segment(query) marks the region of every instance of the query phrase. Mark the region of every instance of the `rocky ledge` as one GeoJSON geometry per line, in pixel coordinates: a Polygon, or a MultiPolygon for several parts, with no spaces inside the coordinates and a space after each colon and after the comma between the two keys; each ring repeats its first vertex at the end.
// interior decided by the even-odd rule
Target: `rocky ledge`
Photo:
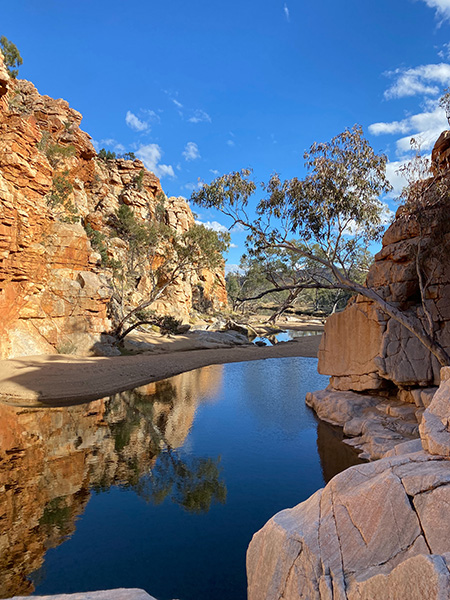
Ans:
{"type": "Polygon", "coordinates": [[[420,440],[399,445],[390,455],[379,461],[353,467],[339,474],[323,489],[295,508],[278,513],[254,537],[248,550],[247,563],[249,586],[249,600],[329,600],[334,599],[351,600],[395,599],[399,600],[444,599],[450,598],[450,527],[447,508],[450,501],[450,462],[442,457],[430,455],[422,450],[416,451],[420,440]]]}
{"type": "Polygon", "coordinates": [[[378,395],[360,394],[349,391],[339,391],[328,389],[306,394],[306,403],[313,408],[320,419],[343,428],[343,434],[348,437],[342,441],[347,444],[354,447],[359,453],[360,458],[371,460],[379,459],[398,444],[419,438],[419,427],[425,407],[429,405],[437,388],[428,388],[424,390],[417,390],[415,403],[404,402],[395,398],[388,398],[378,395]]]}

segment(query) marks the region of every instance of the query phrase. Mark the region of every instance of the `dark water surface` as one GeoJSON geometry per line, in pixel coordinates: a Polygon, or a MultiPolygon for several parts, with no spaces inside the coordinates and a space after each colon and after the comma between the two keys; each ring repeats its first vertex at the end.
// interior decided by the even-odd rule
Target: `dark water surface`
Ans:
{"type": "Polygon", "coordinates": [[[324,485],[325,480],[358,461],[350,448],[342,443],[339,431],[319,424],[304,402],[305,392],[326,387],[327,378],[316,373],[316,358],[285,358],[207,367],[84,405],[66,408],[26,410],[0,406],[0,487],[0,595],[66,593],[118,587],[141,587],[160,600],[244,600],[246,596],[245,551],[252,536],[276,511],[296,505],[324,485]]]}

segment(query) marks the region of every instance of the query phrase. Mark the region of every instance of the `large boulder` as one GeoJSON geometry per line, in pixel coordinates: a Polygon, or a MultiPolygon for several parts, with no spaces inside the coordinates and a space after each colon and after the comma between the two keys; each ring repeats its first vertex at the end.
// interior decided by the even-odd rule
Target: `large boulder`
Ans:
{"type": "Polygon", "coordinates": [[[371,600],[381,598],[401,600],[435,600],[448,598],[450,593],[450,531],[446,511],[450,497],[450,462],[442,457],[432,456],[421,450],[411,453],[394,452],[379,461],[353,467],[336,476],[326,487],[298,506],[278,513],[254,536],[248,550],[247,559],[249,600],[332,600],[371,600]]]}

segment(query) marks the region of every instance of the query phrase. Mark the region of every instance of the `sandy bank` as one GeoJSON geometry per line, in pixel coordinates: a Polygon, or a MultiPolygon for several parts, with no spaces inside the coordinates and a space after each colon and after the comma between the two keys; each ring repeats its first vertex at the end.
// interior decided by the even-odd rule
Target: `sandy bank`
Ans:
{"type": "Polygon", "coordinates": [[[298,340],[265,347],[248,346],[218,349],[207,349],[172,352],[154,355],[143,355],[112,357],[81,357],[66,355],[52,355],[30,356],[0,361],[0,401],[20,406],[61,406],[77,403],[82,403],[198,368],[209,365],[215,364],[297,356],[316,357],[321,335],[304,337],[298,340]]]}

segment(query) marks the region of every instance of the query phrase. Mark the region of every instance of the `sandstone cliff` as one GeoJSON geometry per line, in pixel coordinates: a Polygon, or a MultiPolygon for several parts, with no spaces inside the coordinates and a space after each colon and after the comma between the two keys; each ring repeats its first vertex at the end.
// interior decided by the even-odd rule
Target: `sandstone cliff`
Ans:
{"type": "MultiPolygon", "coordinates": [[[[449,352],[450,346],[450,263],[448,257],[450,250],[450,224],[448,218],[448,201],[450,197],[450,173],[443,169],[450,146],[450,132],[444,132],[437,141],[433,154],[433,164],[441,164],[441,169],[436,177],[427,182],[430,191],[425,196],[426,207],[421,210],[421,222],[400,208],[394,222],[385,233],[382,247],[368,273],[367,284],[383,298],[393,305],[416,315],[427,325],[427,312],[433,323],[434,333],[438,342],[449,352]],[[422,300],[419,285],[419,272],[426,284],[425,296],[422,300]],[[437,186],[440,186],[440,199],[436,202],[432,195],[437,186]]],[[[332,376],[330,382],[333,389],[359,391],[385,389],[392,390],[439,385],[440,364],[411,332],[380,310],[374,303],[359,295],[344,311],[331,316],[327,321],[319,353],[319,372],[332,376]]]]}
{"type": "MultiPolygon", "coordinates": [[[[126,259],[127,245],[123,240],[110,238],[109,220],[122,203],[130,206],[138,220],[147,221],[154,219],[157,202],[164,199],[164,220],[176,233],[185,232],[194,224],[194,217],[183,198],[165,198],[157,176],[146,170],[139,160],[99,160],[89,135],[80,129],[82,116],[64,101],[40,95],[30,81],[9,79],[0,55],[0,358],[60,351],[90,354],[94,345],[111,326],[108,310],[112,296],[111,275],[102,256],[92,246],[86,231],[97,232],[107,239],[110,258],[126,259]]],[[[217,309],[227,303],[223,271],[205,271],[178,279],[151,308],[161,314],[172,314],[187,321],[197,295],[217,309]]],[[[134,301],[139,302],[148,292],[144,279],[134,294],[134,301]]]]}

